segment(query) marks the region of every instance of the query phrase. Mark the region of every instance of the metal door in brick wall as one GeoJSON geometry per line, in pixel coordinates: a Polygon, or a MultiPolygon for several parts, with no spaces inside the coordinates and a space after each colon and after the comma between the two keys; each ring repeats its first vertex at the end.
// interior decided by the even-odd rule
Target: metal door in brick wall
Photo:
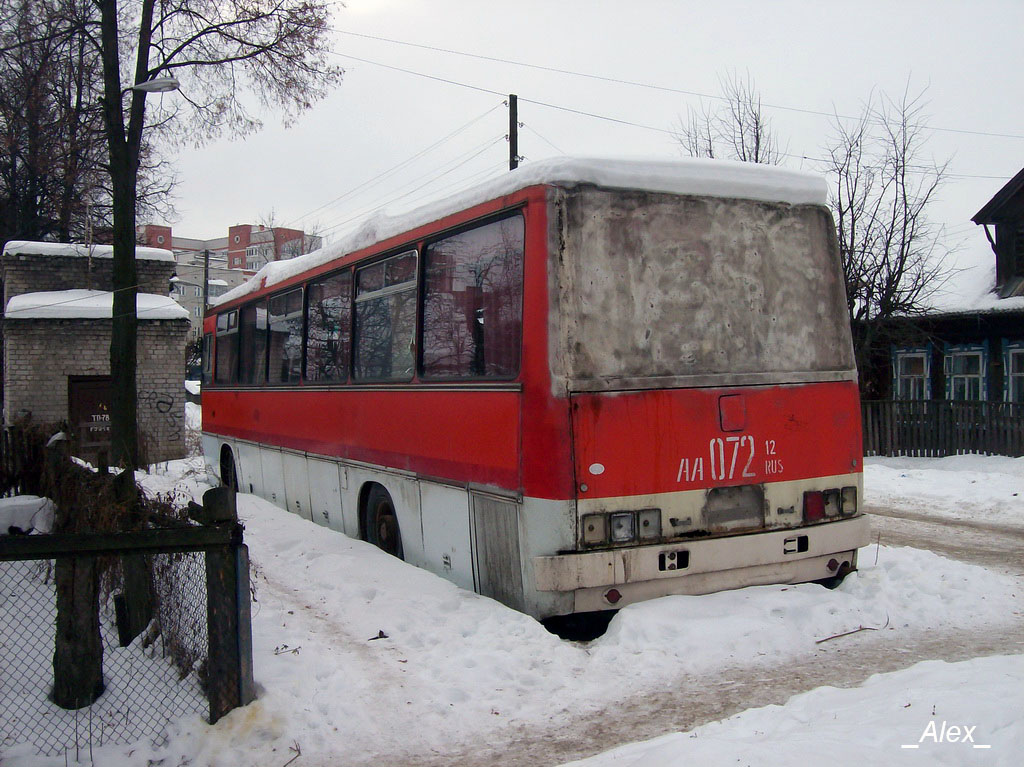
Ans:
{"type": "Polygon", "coordinates": [[[110,376],[69,376],[68,383],[69,420],[73,433],[74,452],[82,458],[95,462],[102,452],[109,456],[111,441],[110,409],[112,398],[112,380],[110,376]]]}

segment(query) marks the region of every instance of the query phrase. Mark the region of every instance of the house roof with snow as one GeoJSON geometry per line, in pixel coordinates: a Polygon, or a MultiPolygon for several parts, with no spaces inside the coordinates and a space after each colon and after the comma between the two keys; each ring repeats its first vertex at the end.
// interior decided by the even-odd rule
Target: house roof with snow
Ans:
{"type": "MultiPolygon", "coordinates": [[[[25,255],[109,258],[113,258],[113,246],[107,245],[89,245],[70,243],[36,242],[32,241],[10,241],[4,245],[3,255],[25,255]]],[[[136,246],[136,259],[174,262],[174,255],[170,250],[136,246]]]]}
{"type": "MultiPolygon", "coordinates": [[[[112,315],[113,292],[86,290],[64,290],[21,294],[10,299],[5,310],[5,320],[33,319],[110,319],[112,315]]],[[[152,294],[138,293],[136,299],[136,311],[139,320],[162,320],[189,319],[189,312],[169,297],[152,294]]]]}

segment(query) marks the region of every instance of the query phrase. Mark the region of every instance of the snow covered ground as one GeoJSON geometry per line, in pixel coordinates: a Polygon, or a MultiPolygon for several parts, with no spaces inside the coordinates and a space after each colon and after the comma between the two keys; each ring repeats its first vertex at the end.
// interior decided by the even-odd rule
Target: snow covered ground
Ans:
{"type": "Polygon", "coordinates": [[[943,458],[865,458],[865,499],[867,504],[895,508],[932,517],[989,523],[1024,529],[1024,459],[995,456],[963,455],[943,458]]]}
{"type": "MultiPolygon", "coordinates": [[[[832,592],[815,585],[759,587],[699,597],[671,597],[625,608],[614,618],[605,636],[587,645],[560,641],[532,619],[387,556],[371,546],[290,515],[253,496],[240,495],[238,511],[245,522],[258,602],[253,605],[254,663],[260,698],[212,727],[195,718],[176,722],[166,743],[104,748],[93,753],[97,765],[283,765],[295,756],[294,766],[448,762],[445,756],[475,745],[515,741],[516,735],[571,727],[574,721],[644,696],[654,701],[676,685],[753,667],[764,677],[786,674],[787,664],[838,652],[844,643],[875,636],[899,642],[959,628],[980,632],[1002,630],[1024,619],[1024,583],[1017,579],[913,549],[869,546],[860,553],[860,570],[832,592]]],[[[821,688],[791,699],[786,705],[754,710],[692,731],[594,757],[594,764],[754,763],[787,765],[807,756],[820,756],[837,765],[880,763],[1014,764],[1024,749],[1024,656],[955,664],[932,662],[872,679],[855,689],[821,688]],[[911,751],[930,721],[974,727],[974,743],[993,746],[976,750],[965,744],[927,742],[911,751]]],[[[868,471],[869,502],[883,493],[920,500],[941,481],[947,509],[974,505],[974,485],[933,462],[910,470],[872,461],[868,471]],[[935,472],[919,485],[909,472],[935,472]]],[[[198,496],[205,487],[202,466],[181,462],[143,480],[152,490],[198,496]]],[[[44,760],[16,747],[3,754],[3,767],[65,764],[63,758],[44,760]]],[[[1020,464],[989,458],[970,469],[982,476],[1011,473],[1020,464]]],[[[1007,516],[1021,515],[1021,507],[1011,503],[1007,516]]]]}
{"type": "Polygon", "coordinates": [[[570,763],[575,767],[656,767],[687,764],[708,765],[742,764],[763,767],[788,767],[799,764],[859,765],[977,765],[1017,767],[1024,752],[1024,724],[1020,715],[1024,682],[1024,656],[991,656],[953,664],[929,660],[899,672],[872,676],[862,686],[850,689],[823,687],[793,697],[783,706],[770,706],[748,710],[725,720],[642,743],[630,744],[586,760],[570,763]]]}

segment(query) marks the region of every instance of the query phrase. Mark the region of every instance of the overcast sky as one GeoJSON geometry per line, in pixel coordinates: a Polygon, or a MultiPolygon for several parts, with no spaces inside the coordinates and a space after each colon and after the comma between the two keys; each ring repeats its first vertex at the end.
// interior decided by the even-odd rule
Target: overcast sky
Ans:
{"type": "Polygon", "coordinates": [[[731,71],[754,78],[790,167],[814,168],[804,157],[819,158],[830,131],[829,118],[797,110],[856,115],[870,94],[925,91],[932,130],[926,152],[940,160],[951,158],[950,179],[932,212],[934,220],[945,225],[964,265],[992,260],[983,233],[969,219],[1024,163],[1024,102],[1022,98],[1024,3],[1020,0],[845,0],[733,1],[639,0],[623,1],[350,0],[336,6],[334,48],[346,73],[340,88],[286,129],[270,114],[261,133],[242,139],[228,139],[179,152],[176,235],[203,238],[224,236],[228,225],[273,218],[277,224],[317,230],[332,240],[374,208],[406,209],[480,179],[508,172],[507,113],[501,93],[519,95],[520,153],[528,161],[559,155],[679,158],[682,152],[672,133],[690,106],[700,108],[699,96],[577,76],[374,39],[370,36],[694,93],[718,94],[718,78],[731,71]],[[635,124],[627,125],[567,111],[575,110],[635,124]]]}

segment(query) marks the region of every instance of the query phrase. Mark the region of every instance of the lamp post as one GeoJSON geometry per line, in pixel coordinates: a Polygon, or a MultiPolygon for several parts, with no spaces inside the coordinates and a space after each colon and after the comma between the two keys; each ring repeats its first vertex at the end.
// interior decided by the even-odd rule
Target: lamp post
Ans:
{"type": "Polygon", "coordinates": [[[180,88],[180,83],[176,78],[169,76],[164,77],[157,77],[137,83],[131,87],[131,90],[149,93],[165,93],[175,91],[180,88]]]}

